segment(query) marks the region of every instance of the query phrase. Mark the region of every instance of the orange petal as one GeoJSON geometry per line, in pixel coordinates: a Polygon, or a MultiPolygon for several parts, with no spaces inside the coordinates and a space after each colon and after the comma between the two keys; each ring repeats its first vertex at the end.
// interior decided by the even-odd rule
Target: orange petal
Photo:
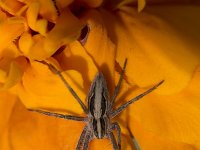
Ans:
{"type": "Polygon", "coordinates": [[[3,88],[4,90],[9,88],[15,85],[21,78],[23,74],[23,69],[21,67],[22,64],[26,62],[23,58],[19,58],[24,62],[18,63],[17,60],[16,56],[17,58],[20,55],[18,50],[16,46],[12,42],[8,47],[0,51],[0,87],[1,91],[3,88]]]}
{"type": "MultiPolygon", "coordinates": [[[[95,139],[89,143],[91,144],[89,145],[90,149],[95,150],[100,150],[104,149],[109,150],[113,150],[113,147],[111,142],[110,139],[95,139]]],[[[121,145],[122,146],[121,149],[124,150],[135,150],[134,146],[130,144],[132,143],[131,142],[130,137],[127,136],[122,134],[121,137],[122,140],[121,145]]],[[[114,136],[117,138],[117,135],[114,136]]]]}
{"type": "Polygon", "coordinates": [[[138,10],[139,12],[143,10],[146,4],[146,0],[138,0],[138,10]]]}
{"type": "Polygon", "coordinates": [[[52,22],[56,22],[55,21],[58,16],[56,8],[53,1],[51,0],[44,0],[46,1],[42,0],[38,0],[38,1],[40,5],[40,15],[47,19],[48,20],[52,22]]]}
{"type": "Polygon", "coordinates": [[[173,149],[178,150],[190,150],[199,149],[199,148],[196,144],[192,144],[181,142],[179,142],[167,139],[162,137],[158,135],[153,134],[150,132],[144,130],[140,125],[142,125],[135,121],[133,122],[135,123],[131,123],[132,128],[132,132],[134,132],[134,135],[139,144],[140,148],[143,150],[149,150],[153,149],[160,150],[164,150],[169,149],[169,150],[173,149]]]}
{"type": "MultiPolygon", "coordinates": [[[[33,62],[30,67],[28,67],[23,77],[23,83],[17,87],[18,92],[19,96],[23,103],[27,108],[32,108],[43,109],[51,111],[59,111],[63,113],[67,112],[68,113],[71,111],[78,114],[82,113],[82,108],[81,110],[80,106],[76,100],[65,86],[61,79],[59,78],[57,74],[52,73],[47,66],[38,62],[33,62]]],[[[84,101],[86,95],[83,90],[83,80],[81,76],[77,71],[73,70],[71,70],[63,72],[63,76],[64,76],[66,80],[70,85],[76,92],[83,101],[84,101]]]]}
{"type": "Polygon", "coordinates": [[[0,50],[1,50],[7,47],[8,45],[9,47],[10,42],[14,41],[15,39],[23,33],[25,29],[25,25],[24,24],[25,22],[23,18],[19,17],[11,17],[6,19],[5,16],[3,20],[1,18],[0,27],[0,34],[5,36],[1,36],[0,39],[0,50]]]}
{"type": "MultiPolygon", "coordinates": [[[[18,150],[18,149],[22,150],[33,149],[42,150],[46,149],[50,150],[61,149],[75,149],[79,136],[80,136],[83,125],[79,122],[68,121],[66,120],[46,116],[32,112],[30,112],[18,101],[12,111],[12,113],[9,118],[9,121],[7,125],[7,131],[9,135],[6,140],[8,140],[14,149],[18,150]],[[44,143],[40,145],[39,147],[36,143],[44,143]]],[[[4,134],[4,138],[6,137],[4,134]]],[[[5,145],[5,140],[4,143],[5,145]]]]}
{"type": "Polygon", "coordinates": [[[165,79],[165,85],[158,89],[157,92],[168,94],[177,92],[183,89],[191,79],[193,71],[199,62],[200,54],[198,50],[199,46],[198,42],[200,39],[198,32],[199,21],[193,16],[199,16],[200,11],[199,11],[198,7],[180,6],[181,7],[175,6],[166,7],[162,6],[157,10],[158,7],[150,7],[151,13],[147,8],[147,11],[140,14],[137,11],[130,7],[125,7],[121,8],[121,11],[116,12],[116,17],[112,16],[108,13],[104,11],[104,18],[107,23],[108,31],[115,32],[110,34],[111,38],[117,47],[117,62],[123,63],[125,58],[128,58],[128,62],[126,72],[127,77],[128,75],[128,80],[132,85],[136,84],[143,87],[157,83],[161,80],[165,79]],[[184,17],[183,16],[184,12],[191,12],[184,17]],[[178,10],[183,13],[174,13],[178,10]],[[185,20],[191,20],[185,23],[185,20]],[[173,9],[173,13],[169,12],[173,9]],[[167,14],[164,10],[168,12],[167,14]]]}
{"type": "Polygon", "coordinates": [[[86,42],[84,46],[86,50],[90,55],[97,66],[102,73],[103,71],[103,73],[107,80],[110,91],[112,91],[113,87],[114,69],[115,48],[115,47],[108,35],[107,30],[104,24],[104,21],[101,15],[101,14],[94,10],[92,10],[86,14],[83,19],[84,20],[87,22],[90,29],[89,30],[88,37],[86,42]]]}
{"type": "Polygon", "coordinates": [[[64,70],[68,70],[72,69],[78,71],[81,75],[84,80],[83,82],[84,88],[85,93],[87,93],[90,87],[90,85],[96,74],[97,74],[98,70],[92,59],[88,54],[82,45],[77,41],[70,43],[64,50],[62,53],[56,56],[55,57],[60,64],[62,69],[64,70]]]}
{"type": "Polygon", "coordinates": [[[28,24],[32,30],[36,31],[43,35],[45,35],[47,30],[47,25],[48,23],[46,19],[38,19],[40,8],[41,7],[39,2],[34,2],[32,3],[31,3],[27,11],[27,20],[28,24]]]}
{"type": "Polygon", "coordinates": [[[55,26],[48,34],[46,38],[44,47],[46,51],[52,54],[59,48],[64,45],[69,43],[75,40],[79,37],[81,29],[83,26],[82,22],[72,14],[69,10],[64,10],[59,17],[55,26]],[[66,20],[67,18],[67,22],[66,20]]]}
{"type": "Polygon", "coordinates": [[[4,10],[13,15],[15,15],[21,8],[22,6],[23,8],[23,4],[18,1],[14,0],[2,0],[4,1],[0,1],[0,7],[4,10]]]}
{"type": "Polygon", "coordinates": [[[1,132],[0,137],[0,149],[4,150],[8,150],[10,149],[9,142],[9,131],[8,133],[9,125],[10,117],[11,115],[17,99],[18,98],[13,95],[12,96],[9,92],[3,91],[5,92],[1,91],[0,94],[0,134],[1,132]]]}
{"type": "Polygon", "coordinates": [[[44,46],[45,37],[39,34],[32,36],[30,33],[26,32],[24,33],[23,33],[19,40],[19,47],[23,54],[25,56],[32,60],[42,60],[51,56],[53,54],[48,52],[50,51],[45,51],[44,46]]]}
{"type": "Polygon", "coordinates": [[[154,135],[166,140],[185,143],[191,144],[195,144],[199,141],[200,133],[200,104],[199,100],[200,96],[198,89],[200,88],[200,71],[199,73],[200,67],[196,72],[192,81],[188,87],[180,93],[168,96],[160,96],[152,93],[140,100],[130,107],[129,115],[130,119],[129,118],[130,127],[134,129],[134,121],[140,122],[140,127],[146,132],[150,132],[154,135]]]}

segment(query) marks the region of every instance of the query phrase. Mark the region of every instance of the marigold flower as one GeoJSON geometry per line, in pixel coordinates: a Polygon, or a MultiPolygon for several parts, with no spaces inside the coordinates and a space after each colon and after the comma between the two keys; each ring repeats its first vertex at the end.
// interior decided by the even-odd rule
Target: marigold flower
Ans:
{"type": "MultiPolygon", "coordinates": [[[[107,0],[81,0],[77,1],[69,0],[2,0],[0,4],[0,87],[0,149],[5,150],[17,149],[24,150],[47,150],[75,149],[78,140],[84,125],[83,123],[59,119],[30,112],[26,109],[41,109],[66,114],[75,114],[81,116],[85,115],[79,105],[57,75],[49,68],[38,61],[46,61],[57,67],[82,100],[85,101],[91,82],[98,71],[103,73],[107,81],[109,91],[111,95],[118,80],[125,58],[128,62],[123,83],[116,102],[116,108],[158,82],[164,79],[165,83],[155,91],[134,104],[115,119],[119,122],[122,129],[122,150],[137,149],[130,134],[133,134],[139,146],[143,150],[155,149],[160,150],[170,149],[181,150],[200,149],[200,93],[200,70],[199,66],[200,60],[200,28],[200,19],[199,2],[188,0],[183,1],[151,0],[147,1],[143,0],[125,0],[121,1],[107,0]]],[[[109,139],[91,141],[89,148],[94,150],[103,149],[113,149],[109,139]]]]}

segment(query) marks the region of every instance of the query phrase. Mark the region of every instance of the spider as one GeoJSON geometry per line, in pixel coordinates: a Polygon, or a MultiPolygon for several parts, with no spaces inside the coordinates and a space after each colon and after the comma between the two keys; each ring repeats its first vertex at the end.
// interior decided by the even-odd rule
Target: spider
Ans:
{"type": "Polygon", "coordinates": [[[127,63],[127,59],[126,59],[123,66],[119,80],[114,90],[113,96],[109,99],[109,94],[105,78],[101,72],[97,73],[97,74],[92,83],[87,97],[87,101],[88,107],[84,104],[62,75],[60,71],[56,69],[53,65],[43,61],[41,63],[48,65],[51,70],[52,68],[61,79],[64,83],[67,88],[80,105],[83,110],[87,115],[87,117],[83,117],[68,115],[61,114],[40,110],[30,109],[30,111],[34,111],[45,115],[52,116],[65,119],[77,121],[81,121],[86,123],[81,134],[75,150],[82,150],[80,149],[87,150],[88,148],[89,142],[95,138],[99,139],[108,138],[110,139],[114,150],[121,150],[121,133],[119,124],[116,122],[111,122],[111,119],[115,117],[131,104],[143,97],[154,90],[164,82],[163,80],[159,83],[143,93],[139,95],[117,108],[117,109],[113,110],[113,106],[118,93],[119,93],[120,88],[127,63]],[[117,131],[117,141],[113,133],[113,129],[117,131]]]}

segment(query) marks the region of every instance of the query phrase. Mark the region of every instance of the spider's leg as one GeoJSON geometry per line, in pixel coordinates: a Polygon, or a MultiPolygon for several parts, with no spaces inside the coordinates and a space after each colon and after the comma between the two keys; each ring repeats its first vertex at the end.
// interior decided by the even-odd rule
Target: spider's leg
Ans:
{"type": "Polygon", "coordinates": [[[85,117],[81,117],[75,116],[67,115],[56,113],[45,111],[41,110],[29,109],[27,110],[32,111],[40,113],[45,115],[52,116],[65,119],[69,120],[80,121],[84,121],[82,122],[86,121],[87,118],[85,117]]]}
{"type": "Polygon", "coordinates": [[[111,131],[109,134],[109,137],[113,146],[113,149],[115,150],[119,150],[116,140],[113,133],[111,131]]]}
{"type": "Polygon", "coordinates": [[[112,128],[111,126],[112,130],[116,130],[117,132],[118,140],[118,144],[119,150],[121,150],[121,129],[118,123],[117,122],[113,122],[115,123],[112,123],[112,128]]]}
{"type": "Polygon", "coordinates": [[[44,61],[37,61],[46,65],[51,69],[53,69],[63,82],[64,84],[70,92],[80,105],[85,113],[88,113],[88,110],[82,101],[76,93],[68,83],[65,79],[61,73],[57,68],[56,70],[56,67],[51,64],[48,63],[44,61]]]}
{"type": "Polygon", "coordinates": [[[83,146],[85,139],[86,134],[88,129],[87,125],[86,125],[83,130],[80,136],[78,143],[76,147],[76,150],[81,150],[81,149],[83,146]]]}
{"type": "Polygon", "coordinates": [[[91,132],[89,131],[86,132],[85,141],[83,146],[83,150],[88,150],[89,143],[91,139],[91,132]]]}
{"type": "Polygon", "coordinates": [[[153,91],[165,81],[163,79],[162,81],[148,90],[141,94],[132,99],[121,106],[112,112],[111,117],[114,117],[124,110],[124,109],[134,102],[140,99],[146,95],[153,91]]]}
{"type": "Polygon", "coordinates": [[[127,58],[126,57],[123,67],[120,77],[120,78],[118,82],[116,87],[115,88],[113,95],[111,98],[111,107],[112,107],[117,96],[119,92],[121,85],[122,81],[126,66],[127,62],[127,58]]]}
{"type": "Polygon", "coordinates": [[[133,143],[135,146],[136,150],[141,150],[139,145],[137,141],[134,136],[130,130],[130,129],[131,128],[127,127],[129,133],[132,139],[133,143]]]}

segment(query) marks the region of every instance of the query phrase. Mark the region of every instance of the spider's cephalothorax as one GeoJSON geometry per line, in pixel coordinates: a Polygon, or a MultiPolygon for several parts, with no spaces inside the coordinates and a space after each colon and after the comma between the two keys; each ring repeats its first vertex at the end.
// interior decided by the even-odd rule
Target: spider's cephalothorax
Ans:
{"type": "Polygon", "coordinates": [[[113,147],[114,150],[120,150],[121,148],[121,133],[119,124],[116,122],[112,122],[111,119],[117,115],[127,107],[131,104],[154,90],[160,85],[164,82],[162,81],[148,90],[132,99],[119,107],[119,108],[113,110],[113,105],[120,88],[127,61],[127,59],[124,64],[120,78],[114,92],[113,96],[109,99],[109,93],[108,91],[106,82],[104,77],[102,73],[98,73],[92,83],[87,97],[88,107],[85,106],[85,105],[67,82],[62,75],[54,66],[43,61],[42,62],[42,63],[47,65],[57,73],[68,89],[81,106],[84,111],[87,115],[87,117],[81,117],[61,114],[40,110],[30,109],[31,111],[35,111],[49,116],[53,116],[65,119],[87,122],[81,134],[78,142],[76,148],[76,150],[87,150],[90,141],[95,138],[100,139],[104,138],[108,138],[111,140],[113,147]],[[117,131],[117,142],[113,133],[113,129],[117,131]]]}
{"type": "Polygon", "coordinates": [[[87,102],[88,100],[88,106],[89,112],[88,117],[91,118],[89,122],[89,126],[93,129],[93,134],[96,138],[100,139],[105,137],[106,136],[106,130],[109,128],[108,123],[109,119],[108,112],[108,105],[110,104],[106,82],[102,73],[98,73],[95,78],[92,84],[89,92],[87,102]]]}

